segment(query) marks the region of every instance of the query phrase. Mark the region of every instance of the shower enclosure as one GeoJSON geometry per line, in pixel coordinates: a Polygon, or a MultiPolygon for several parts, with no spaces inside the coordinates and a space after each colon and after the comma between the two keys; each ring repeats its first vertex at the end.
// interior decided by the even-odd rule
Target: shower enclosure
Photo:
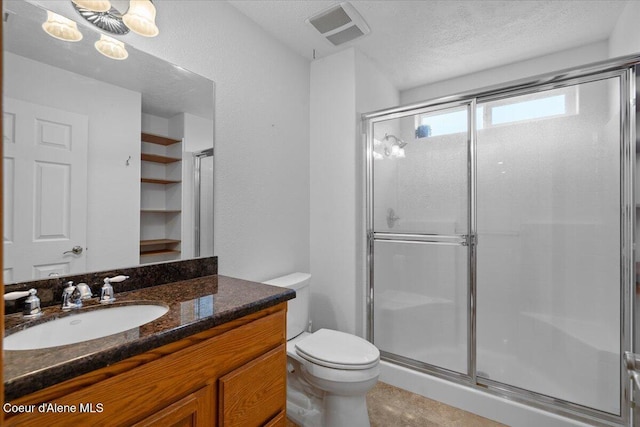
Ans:
{"type": "Polygon", "coordinates": [[[580,420],[603,425],[629,425],[634,421],[629,397],[633,389],[623,360],[624,352],[633,350],[635,291],[634,235],[636,211],[633,180],[636,160],[636,78],[638,57],[620,59],[479,91],[363,115],[367,139],[367,336],[381,351],[383,359],[580,420]]]}

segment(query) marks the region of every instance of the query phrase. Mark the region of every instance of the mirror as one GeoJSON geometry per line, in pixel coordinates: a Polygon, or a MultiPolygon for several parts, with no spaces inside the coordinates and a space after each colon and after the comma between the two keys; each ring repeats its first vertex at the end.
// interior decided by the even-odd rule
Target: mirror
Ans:
{"type": "Polygon", "coordinates": [[[50,37],[41,27],[47,18],[47,11],[24,1],[4,1],[4,114],[4,284],[71,274],[134,266],[141,264],[213,255],[213,136],[214,82],[126,45],[128,56],[125,60],[114,60],[102,55],[93,45],[101,35],[69,7],[68,17],[76,21],[83,38],[77,42],[67,42],[50,37]]]}

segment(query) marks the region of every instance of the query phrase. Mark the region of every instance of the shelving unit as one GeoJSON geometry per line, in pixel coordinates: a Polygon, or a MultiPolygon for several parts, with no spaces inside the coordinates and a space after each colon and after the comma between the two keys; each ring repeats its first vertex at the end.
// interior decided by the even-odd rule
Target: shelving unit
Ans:
{"type": "Polygon", "coordinates": [[[181,253],[181,218],[182,208],[181,204],[182,192],[181,184],[182,172],[182,140],[146,133],[141,133],[142,150],[141,157],[141,175],[140,246],[140,262],[152,262],[160,260],[169,260],[179,258],[181,253]]]}

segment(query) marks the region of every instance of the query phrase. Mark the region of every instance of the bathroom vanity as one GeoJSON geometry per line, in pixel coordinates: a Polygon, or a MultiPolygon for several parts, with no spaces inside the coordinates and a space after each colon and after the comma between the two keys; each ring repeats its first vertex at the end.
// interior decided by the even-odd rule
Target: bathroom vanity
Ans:
{"type": "MultiPolygon", "coordinates": [[[[132,304],[144,301],[169,305],[167,314],[147,324],[119,334],[55,348],[5,352],[5,402],[5,424],[9,426],[50,425],[123,425],[276,426],[285,426],[286,388],[286,301],[296,296],[294,291],[217,275],[213,275],[115,294],[117,304],[132,304]]],[[[19,313],[4,317],[8,334],[25,322],[19,313]]],[[[45,309],[45,316],[72,316],[53,306],[45,309]]],[[[91,310],[97,303],[93,301],[80,310],[91,310]]]]}

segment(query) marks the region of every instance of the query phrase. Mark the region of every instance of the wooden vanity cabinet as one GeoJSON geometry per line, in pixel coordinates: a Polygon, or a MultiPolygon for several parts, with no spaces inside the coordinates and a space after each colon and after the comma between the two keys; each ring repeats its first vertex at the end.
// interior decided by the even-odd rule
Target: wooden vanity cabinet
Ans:
{"type": "Polygon", "coordinates": [[[286,426],[286,302],[275,306],[210,329],[206,331],[17,399],[12,404],[30,404],[53,403],[77,409],[74,413],[35,412],[9,416],[5,421],[6,426],[67,426],[71,425],[138,426],[286,426]],[[90,403],[94,412],[87,412],[90,403]]]}

